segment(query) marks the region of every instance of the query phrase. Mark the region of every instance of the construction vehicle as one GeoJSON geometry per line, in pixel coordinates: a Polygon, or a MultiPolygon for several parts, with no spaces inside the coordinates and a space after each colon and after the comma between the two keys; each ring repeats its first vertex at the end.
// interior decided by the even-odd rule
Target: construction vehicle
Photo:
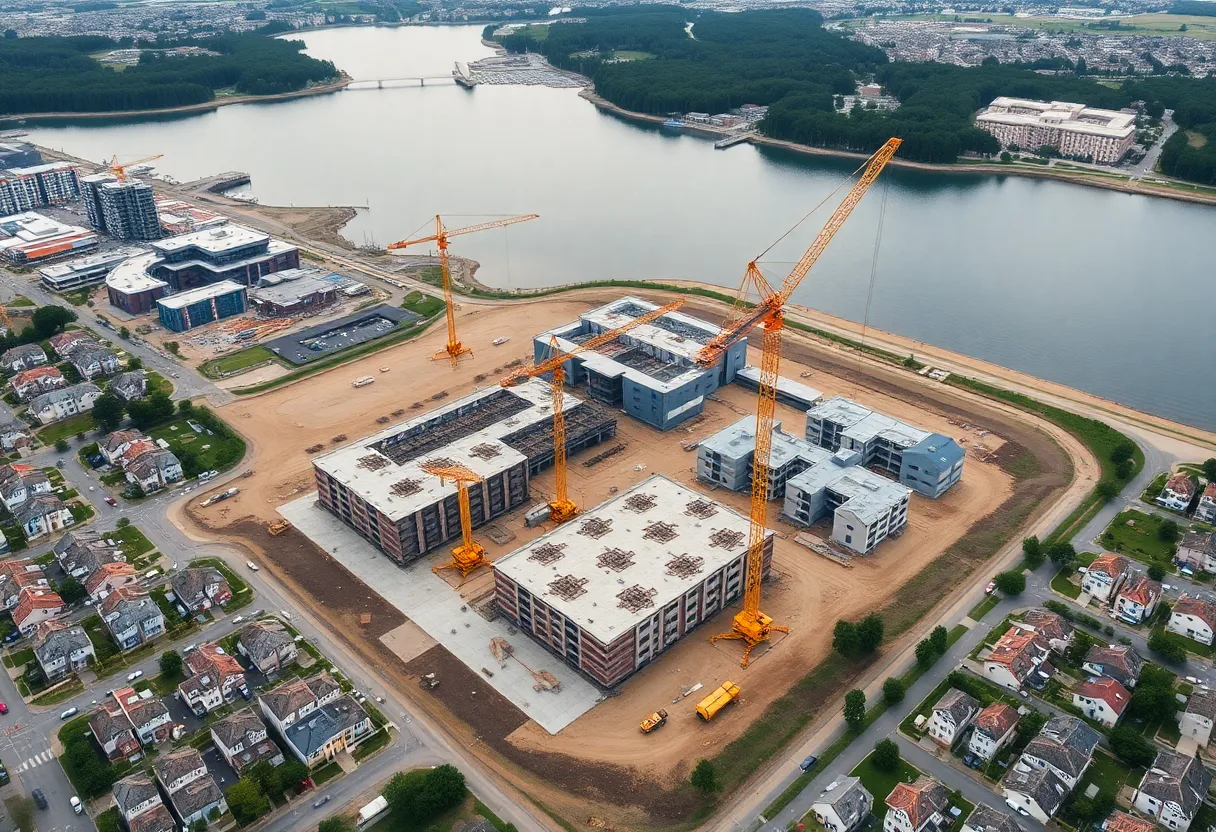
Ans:
{"type": "Polygon", "coordinates": [[[163,154],[158,154],[140,158],[135,160],[123,163],[119,163],[116,154],[107,165],[108,171],[116,177],[121,182],[126,181],[128,169],[140,164],[162,158],[163,154]]]}
{"type": "Polygon", "coordinates": [[[554,449],[555,497],[549,504],[551,520],[558,523],[566,522],[578,514],[577,505],[569,498],[567,485],[566,438],[564,404],[565,362],[578,353],[595,349],[614,340],[630,330],[657,319],[682,306],[684,300],[677,300],[635,318],[620,327],[606,331],[578,345],[569,351],[561,352],[555,335],[550,341],[550,356],[539,364],[514,370],[499,382],[502,387],[511,387],[523,380],[551,373],[554,449]]]}
{"type": "Polygon", "coordinates": [[[377,380],[373,377],[364,375],[356,379],[352,383],[352,387],[359,388],[373,384],[377,380]]]}
{"type": "Polygon", "coordinates": [[[239,493],[239,488],[233,487],[207,498],[200,503],[203,508],[219,502],[229,499],[239,493]]]}
{"type": "Polygon", "coordinates": [[[424,675],[419,678],[419,682],[421,689],[430,690],[438,687],[439,681],[434,673],[430,673],[424,675]]]}
{"type": "Polygon", "coordinates": [[[785,304],[903,142],[892,137],[859,170],[863,173],[778,289],[774,289],[760,271],[755,258],[749,264],[737,294],[734,312],[719,334],[698,351],[694,361],[701,367],[715,366],[729,346],[745,338],[757,325],[763,328],[761,376],[758,394],[750,505],[750,528],[743,609],[733,617],[731,632],[711,636],[710,642],[735,638],[746,643],[740,666],[747,667],[751,652],[759,645],[768,641],[773,632],[789,632],[787,626],[777,624],[759,609],[763,571],[763,552],[767,530],[768,477],[785,304]],[[748,299],[753,291],[759,296],[754,303],[748,299]]]}
{"type": "Polygon", "coordinates": [[[713,719],[722,708],[739,697],[740,693],[740,688],[732,682],[726,681],[697,704],[695,708],[697,715],[707,722],[713,719]]]}
{"type": "Polygon", "coordinates": [[[489,565],[484,548],[472,538],[471,512],[468,491],[468,483],[482,483],[484,478],[461,464],[440,465],[424,462],[419,466],[424,472],[439,477],[442,482],[447,479],[453,480],[457,485],[462,537],[462,543],[453,549],[453,561],[433,567],[432,570],[435,574],[444,569],[460,570],[462,581],[473,571],[484,565],[489,565]]]}
{"type": "Polygon", "coordinates": [[[272,536],[278,536],[283,534],[291,527],[291,523],[285,520],[281,520],[270,524],[267,528],[268,533],[272,536]]]}
{"type": "Polygon", "coordinates": [[[642,733],[649,734],[663,725],[667,719],[667,712],[661,709],[652,713],[642,720],[640,724],[640,729],[642,733]]]}
{"type": "Polygon", "coordinates": [[[449,357],[454,369],[458,365],[459,357],[466,353],[471,355],[472,349],[461,344],[457,337],[454,315],[454,309],[448,255],[448,241],[450,237],[506,226],[539,218],[536,213],[497,220],[491,222],[450,230],[445,227],[440,216],[435,216],[435,233],[425,237],[399,241],[386,246],[388,251],[396,251],[415,245],[431,242],[438,243],[445,308],[448,340],[445,350],[434,355],[433,360],[449,357]]]}

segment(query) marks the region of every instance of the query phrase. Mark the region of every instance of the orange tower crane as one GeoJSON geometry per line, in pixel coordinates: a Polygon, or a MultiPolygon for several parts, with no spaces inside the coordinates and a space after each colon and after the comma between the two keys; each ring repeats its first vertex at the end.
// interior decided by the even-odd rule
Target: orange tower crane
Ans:
{"type": "Polygon", "coordinates": [[[434,355],[433,360],[449,357],[453,367],[457,366],[460,355],[472,352],[471,348],[465,346],[457,339],[448,255],[448,241],[450,237],[506,226],[539,218],[537,214],[530,214],[502,219],[490,222],[457,229],[446,229],[439,214],[435,216],[435,234],[420,238],[398,241],[387,246],[388,251],[400,250],[413,245],[431,242],[436,242],[439,248],[443,290],[445,303],[448,340],[445,350],[434,355]]]}
{"type": "Polygon", "coordinates": [[[457,464],[439,464],[424,462],[419,467],[424,471],[440,478],[441,482],[448,479],[453,480],[457,485],[462,537],[462,543],[453,549],[453,560],[448,563],[433,567],[432,571],[436,573],[444,569],[455,569],[460,571],[462,580],[479,567],[489,564],[483,547],[473,540],[470,501],[467,484],[483,482],[483,478],[465,466],[457,464]]]}
{"type": "Polygon", "coordinates": [[[6,309],[3,305],[0,305],[0,317],[3,321],[4,325],[10,333],[13,332],[13,326],[6,309]]]}
{"type": "Polygon", "coordinates": [[[771,632],[789,632],[789,627],[773,623],[773,619],[760,610],[764,542],[766,537],[768,473],[785,304],[902,143],[901,139],[891,138],[867,161],[861,176],[782,284],[779,290],[772,288],[761,273],[755,261],[750,262],[738,293],[735,312],[720,334],[711,339],[697,354],[696,361],[700,366],[713,366],[730,345],[745,337],[756,326],[763,326],[763,344],[760,388],[758,398],[751,490],[749,547],[743,609],[734,616],[731,631],[710,637],[711,642],[723,639],[737,639],[747,642],[740,666],[747,667],[752,649],[769,640],[771,632]],[[760,299],[752,306],[746,301],[751,290],[755,290],[760,299]]]}
{"type": "Polygon", "coordinates": [[[136,165],[162,158],[164,154],[158,154],[140,158],[129,162],[119,163],[116,154],[110,161],[107,166],[108,170],[121,182],[127,180],[127,169],[136,165]]]}
{"type": "Polygon", "coordinates": [[[595,349],[614,340],[635,327],[651,322],[682,306],[684,300],[677,300],[628,321],[621,326],[604,332],[578,345],[569,351],[561,352],[555,335],[550,342],[551,353],[549,358],[534,366],[516,369],[501,380],[500,386],[511,387],[524,380],[552,372],[552,390],[555,484],[555,499],[549,503],[551,520],[561,524],[577,515],[577,505],[568,497],[566,456],[567,452],[563,396],[565,377],[564,363],[577,353],[595,349]]]}

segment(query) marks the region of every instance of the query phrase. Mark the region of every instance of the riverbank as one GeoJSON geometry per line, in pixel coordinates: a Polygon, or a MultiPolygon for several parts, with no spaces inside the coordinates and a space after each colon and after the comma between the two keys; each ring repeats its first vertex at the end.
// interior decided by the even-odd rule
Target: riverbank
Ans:
{"type": "Polygon", "coordinates": [[[77,119],[102,119],[183,114],[212,111],[226,105],[257,103],[269,103],[326,94],[343,90],[354,80],[344,71],[339,70],[339,80],[297,91],[263,96],[228,96],[197,104],[158,109],[103,112],[61,112],[0,115],[0,124],[7,122],[23,122],[29,120],[43,121],[77,119]]]}
{"type": "MultiPolygon", "coordinates": [[[[1216,205],[1216,190],[1189,192],[1180,189],[1190,184],[1179,182],[1177,189],[1166,185],[1155,185],[1139,181],[1113,179],[1118,174],[1113,171],[1109,174],[1098,172],[1092,174],[1026,165],[978,162],[974,163],[938,164],[919,162],[896,158],[888,162],[890,166],[938,173],[957,174],[992,174],[1056,180],[1075,184],[1128,193],[1166,198],[1201,204],[1216,205]]],[[[863,161],[869,158],[866,154],[827,148],[821,148],[772,138],[753,133],[746,139],[751,144],[777,148],[809,156],[844,158],[863,161]]],[[[600,109],[625,119],[652,124],[662,125],[668,118],[626,110],[603,98],[590,89],[584,89],[579,95],[600,109]]],[[[686,124],[681,130],[717,136],[731,135],[722,131],[700,129],[686,124]]]]}

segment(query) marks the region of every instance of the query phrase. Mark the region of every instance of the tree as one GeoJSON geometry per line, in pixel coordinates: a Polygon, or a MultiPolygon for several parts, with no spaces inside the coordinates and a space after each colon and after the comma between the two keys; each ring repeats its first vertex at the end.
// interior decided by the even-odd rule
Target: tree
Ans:
{"type": "Polygon", "coordinates": [[[117,521],[116,526],[118,528],[125,528],[129,526],[130,522],[129,518],[123,517],[117,521]]]}
{"type": "Polygon", "coordinates": [[[1180,24],[1178,32],[1187,32],[1188,30],[1188,24],[1184,23],[1180,24]]]}
{"type": "Polygon", "coordinates": [[[167,393],[163,391],[158,391],[146,399],[130,402],[127,407],[128,414],[135,427],[145,429],[172,419],[176,412],[175,406],[167,393]]]}
{"type": "Polygon", "coordinates": [[[448,763],[428,771],[424,790],[417,803],[418,810],[423,817],[433,817],[461,803],[468,794],[464,776],[458,769],[448,763]]]}
{"type": "Polygon", "coordinates": [[[1162,521],[1158,527],[1157,536],[1161,541],[1169,543],[1175,542],[1179,539],[1180,533],[1178,524],[1175,521],[1167,519],[1162,521]]]}
{"type": "Polygon", "coordinates": [[[56,439],[54,446],[56,451],[61,453],[69,451],[71,447],[70,443],[64,438],[56,439]]]}
{"type": "Polygon", "coordinates": [[[1216,481],[1216,458],[1209,458],[1203,462],[1203,469],[1205,478],[1210,482],[1216,481]]]}
{"type": "Polygon", "coordinates": [[[177,405],[179,414],[184,417],[190,417],[194,412],[194,407],[193,402],[188,399],[180,400],[177,405]]]}
{"type": "Polygon", "coordinates": [[[854,688],[848,692],[845,697],[843,712],[845,720],[851,730],[859,731],[864,722],[866,714],[866,701],[864,692],[854,688]]]}
{"type": "Polygon", "coordinates": [[[1069,664],[1075,667],[1079,667],[1083,664],[1085,656],[1096,643],[1095,639],[1088,634],[1078,629],[1074,632],[1072,641],[1067,650],[1066,655],[1069,664]]]}
{"type": "Polygon", "coordinates": [[[333,816],[321,822],[318,828],[318,832],[353,832],[353,826],[348,820],[341,816],[333,816]]]}
{"type": "Polygon", "coordinates": [[[269,800],[262,792],[256,780],[246,775],[229,788],[225,794],[229,808],[237,822],[242,825],[247,825],[271,810],[271,804],[269,800]]]}
{"type": "Polygon", "coordinates": [[[125,339],[129,339],[131,334],[129,328],[123,325],[118,331],[120,338],[125,339]]]}
{"type": "Polygon", "coordinates": [[[1042,729],[1048,720],[1048,715],[1036,710],[1022,717],[1017,724],[1015,746],[1019,750],[1029,743],[1042,729]]]}
{"type": "Polygon", "coordinates": [[[177,651],[171,650],[167,650],[161,656],[159,662],[160,672],[167,677],[176,677],[182,673],[183,665],[183,660],[181,655],[177,651]]]}
{"type": "Polygon", "coordinates": [[[408,817],[415,814],[415,804],[425,785],[426,775],[425,770],[414,770],[408,772],[398,773],[389,780],[382,792],[394,814],[408,817]]]}
{"type": "Polygon", "coordinates": [[[934,650],[939,656],[944,654],[949,646],[949,633],[943,625],[937,625],[931,633],[929,638],[934,650]]]}
{"type": "Polygon", "coordinates": [[[1007,151],[1003,151],[1000,155],[1000,161],[1004,163],[1010,163],[1013,159],[1012,155],[1007,151]]]}
{"type": "Polygon", "coordinates": [[[75,604],[84,600],[88,595],[86,588],[77,580],[69,576],[57,586],[56,590],[64,602],[69,605],[75,604]]]}
{"type": "Polygon", "coordinates": [[[690,779],[693,786],[705,794],[709,794],[719,790],[720,786],[716,778],[716,772],[713,763],[706,759],[702,759],[697,762],[690,779]]]}
{"type": "Polygon", "coordinates": [[[208,827],[208,823],[206,819],[202,817],[200,817],[190,824],[189,828],[190,832],[206,832],[208,827]]]}
{"type": "Polygon", "coordinates": [[[837,621],[834,629],[833,650],[846,657],[852,657],[857,655],[860,649],[860,640],[856,625],[854,623],[842,619],[837,621]]]}
{"type": "Polygon", "coordinates": [[[1028,566],[1032,569],[1036,569],[1043,563],[1045,556],[1044,550],[1037,536],[1026,537],[1022,542],[1022,548],[1024,556],[1028,566]]]}
{"type": "Polygon", "coordinates": [[[1072,808],[1073,815],[1079,820],[1088,822],[1094,818],[1095,814],[1095,807],[1092,799],[1082,795],[1074,800],[1072,808]]]}
{"type": "Polygon", "coordinates": [[[281,783],[284,789],[298,790],[304,780],[308,778],[309,774],[309,770],[306,765],[296,760],[289,760],[278,767],[278,771],[281,783]]]}
{"type": "Polygon", "coordinates": [[[15,30],[10,28],[5,30],[4,34],[4,38],[7,39],[14,40],[18,38],[18,32],[15,30]]]}
{"type": "Polygon", "coordinates": [[[1166,574],[1166,569],[1161,563],[1153,563],[1148,566],[1147,571],[1148,576],[1151,580],[1158,581],[1163,580],[1166,574]]]}
{"type": "Polygon", "coordinates": [[[881,771],[892,773],[898,770],[901,761],[901,757],[898,745],[889,738],[884,738],[875,745],[872,757],[873,766],[881,771]]]}
{"type": "Polygon", "coordinates": [[[1118,496],[1120,489],[1115,481],[1108,479],[1103,479],[1098,484],[1095,489],[1098,496],[1102,501],[1108,503],[1113,500],[1118,496]]]}
{"type": "Polygon", "coordinates": [[[260,789],[263,794],[273,799],[281,796],[284,789],[279,770],[267,760],[261,760],[250,769],[248,776],[257,781],[260,789]]]}
{"type": "Polygon", "coordinates": [[[1145,768],[1152,764],[1156,755],[1155,746],[1139,732],[1132,728],[1124,726],[1114,728],[1110,733],[1109,738],[1110,747],[1119,758],[1129,766],[1133,768],[1145,768]]]}
{"type": "MultiPolygon", "coordinates": [[[[1146,663],[1133,693],[1128,709],[1130,716],[1150,722],[1172,722],[1178,708],[1178,704],[1173,691],[1174,674],[1164,668],[1146,663]]],[[[1153,643],[1150,638],[1150,650],[1153,643]]]]}
{"type": "Polygon", "coordinates": [[[1026,582],[1025,577],[1020,571],[1005,571],[996,575],[994,581],[998,589],[1007,596],[1014,596],[1019,595],[1026,589],[1026,582]]]}
{"type": "Polygon", "coordinates": [[[895,677],[889,677],[884,681],[883,688],[883,694],[884,700],[888,706],[892,706],[898,703],[904,699],[906,692],[906,686],[902,679],[895,677]]]}
{"type": "Polygon", "coordinates": [[[1121,440],[1115,445],[1110,454],[1110,460],[1115,463],[1133,458],[1136,448],[1135,444],[1129,440],[1121,440]]]}
{"type": "Polygon", "coordinates": [[[884,624],[882,618],[877,613],[870,613],[857,626],[857,633],[861,654],[866,655],[874,652],[882,642],[884,631],[884,624]]]}
{"type": "Polygon", "coordinates": [[[129,371],[143,369],[144,365],[142,359],[133,356],[128,359],[126,369],[129,371]]]}
{"type": "Polygon", "coordinates": [[[32,315],[32,325],[36,340],[43,340],[63,331],[68,324],[77,320],[76,312],[61,306],[49,305],[37,308],[32,315]]]}
{"type": "Polygon", "coordinates": [[[1058,541],[1050,545],[1047,550],[1047,556],[1052,562],[1061,567],[1070,565],[1075,558],[1076,554],[1075,550],[1072,545],[1064,541],[1058,541]]]}
{"type": "Polygon", "coordinates": [[[923,670],[928,669],[936,660],[939,655],[929,639],[925,639],[917,643],[915,653],[918,666],[923,670]]]}
{"type": "Polygon", "coordinates": [[[91,412],[94,425],[103,433],[109,433],[118,429],[123,419],[125,408],[124,402],[111,392],[106,392],[96,399],[94,406],[91,412]]]}
{"type": "Polygon", "coordinates": [[[180,347],[179,343],[175,341],[165,341],[164,344],[165,348],[171,353],[178,356],[180,347]]]}

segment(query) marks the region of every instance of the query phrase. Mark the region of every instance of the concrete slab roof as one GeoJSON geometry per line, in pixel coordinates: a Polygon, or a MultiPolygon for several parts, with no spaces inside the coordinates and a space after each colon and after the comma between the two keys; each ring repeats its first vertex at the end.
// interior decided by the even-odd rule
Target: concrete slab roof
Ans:
{"type": "Polygon", "coordinates": [[[808,469],[791,478],[786,486],[814,493],[825,487],[847,498],[837,509],[851,512],[862,522],[868,524],[877,520],[889,509],[907,499],[911,493],[910,489],[859,466],[840,466],[831,461],[808,469]]]}
{"type": "Polygon", "coordinates": [[[875,411],[865,406],[839,396],[834,396],[808,412],[808,418],[813,417],[824,419],[843,426],[842,435],[860,443],[866,443],[877,437],[882,437],[901,447],[912,447],[930,436],[930,432],[905,423],[875,411]]]}
{"type": "Polygon", "coordinates": [[[181,292],[159,299],[156,303],[166,308],[179,309],[193,304],[236,292],[243,291],[245,287],[231,280],[224,280],[218,282],[181,292]]]}
{"type": "MultiPolygon", "coordinates": [[[[830,459],[832,453],[781,430],[781,424],[778,420],[774,425],[769,462],[770,468],[779,468],[796,459],[803,459],[812,467],[830,459]]],[[[755,416],[745,416],[735,423],[699,443],[699,448],[710,450],[728,458],[736,459],[755,452],[755,416]]]]}

